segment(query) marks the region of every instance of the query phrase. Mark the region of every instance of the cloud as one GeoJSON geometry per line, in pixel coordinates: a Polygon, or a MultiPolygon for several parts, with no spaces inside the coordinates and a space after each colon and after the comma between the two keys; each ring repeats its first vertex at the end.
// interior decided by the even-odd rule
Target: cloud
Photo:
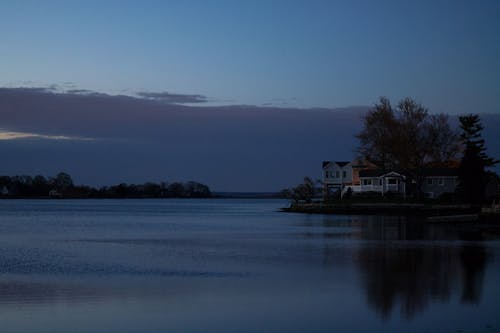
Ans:
{"type": "Polygon", "coordinates": [[[354,133],[358,130],[360,114],[367,108],[336,110],[307,110],[292,108],[245,106],[217,106],[178,104],[172,102],[192,102],[194,98],[170,98],[166,104],[152,98],[161,96],[154,94],[148,97],[82,93],[68,93],[0,88],[0,115],[2,132],[13,132],[17,134],[2,134],[9,139],[0,140],[0,150],[2,154],[2,173],[7,174],[53,174],[66,169],[78,182],[94,185],[108,185],[121,182],[136,183],[151,181],[195,180],[207,184],[214,190],[255,191],[279,190],[300,182],[303,176],[319,177],[321,161],[327,159],[350,159],[355,145],[354,133]],[[93,141],[78,140],[77,138],[99,138],[93,141]]]}
{"type": "MultiPolygon", "coordinates": [[[[3,174],[53,174],[65,169],[79,182],[94,185],[107,185],[122,182],[193,180],[208,184],[213,190],[256,191],[279,190],[300,182],[303,176],[321,177],[321,161],[331,159],[349,159],[355,156],[354,149],[358,143],[354,135],[361,129],[361,117],[370,107],[352,107],[341,109],[304,109],[285,107],[239,105],[218,106],[196,105],[158,102],[151,97],[98,94],[92,92],[68,93],[36,89],[0,88],[0,146],[3,174]]],[[[500,115],[483,115],[484,133],[489,155],[500,156],[500,146],[497,130],[500,126],[500,115]]],[[[176,102],[187,100],[177,98],[176,102]]]]}
{"type": "Polygon", "coordinates": [[[92,94],[97,93],[91,90],[83,89],[69,89],[71,90],[67,90],[66,93],[71,94],[92,94]]]}
{"type": "Polygon", "coordinates": [[[33,133],[26,132],[22,132],[3,130],[0,129],[0,140],[7,140],[30,139],[37,139],[60,140],[94,140],[91,138],[87,138],[70,136],[58,135],[49,135],[33,133]]]}
{"type": "Polygon", "coordinates": [[[201,103],[207,102],[207,97],[203,95],[195,94],[175,94],[167,92],[139,92],[136,94],[140,97],[153,100],[160,101],[165,103],[176,104],[201,103]]]}

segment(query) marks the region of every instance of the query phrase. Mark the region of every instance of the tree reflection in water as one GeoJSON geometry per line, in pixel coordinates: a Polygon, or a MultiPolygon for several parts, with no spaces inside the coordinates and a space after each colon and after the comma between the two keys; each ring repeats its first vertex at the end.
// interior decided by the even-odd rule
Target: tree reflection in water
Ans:
{"type": "Polygon", "coordinates": [[[388,319],[396,306],[400,304],[402,316],[409,320],[422,311],[432,302],[448,302],[453,295],[460,295],[461,302],[476,304],[480,302],[484,274],[488,261],[488,254],[482,242],[483,236],[481,232],[470,230],[465,226],[446,226],[395,217],[371,217],[353,223],[358,226],[352,236],[362,240],[360,248],[355,256],[368,302],[384,319],[388,319]]]}

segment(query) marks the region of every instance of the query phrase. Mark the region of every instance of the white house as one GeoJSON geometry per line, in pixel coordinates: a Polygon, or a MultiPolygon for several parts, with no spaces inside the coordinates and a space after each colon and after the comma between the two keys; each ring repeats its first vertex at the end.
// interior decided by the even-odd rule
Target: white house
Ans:
{"type": "Polygon", "coordinates": [[[323,183],[325,196],[338,190],[347,190],[350,186],[353,190],[361,185],[361,181],[359,175],[362,170],[371,169],[376,168],[373,164],[365,161],[357,160],[351,161],[323,161],[323,183]]]}
{"type": "Polygon", "coordinates": [[[406,176],[401,173],[393,171],[389,172],[375,169],[373,170],[360,170],[360,177],[361,185],[357,188],[351,189],[355,192],[378,192],[382,194],[390,192],[393,193],[399,193],[405,195],[406,193],[406,176]]]}

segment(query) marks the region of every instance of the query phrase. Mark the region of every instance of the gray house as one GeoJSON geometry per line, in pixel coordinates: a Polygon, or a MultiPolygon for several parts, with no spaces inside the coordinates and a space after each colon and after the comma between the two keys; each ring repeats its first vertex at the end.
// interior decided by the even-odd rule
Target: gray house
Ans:
{"type": "Polygon", "coordinates": [[[451,193],[455,191],[458,184],[458,168],[430,168],[428,169],[424,169],[423,176],[423,182],[421,188],[426,197],[431,198],[436,198],[445,193],[451,193]]]}
{"type": "MultiPolygon", "coordinates": [[[[412,191],[416,185],[416,181],[411,177],[410,173],[391,171],[390,172],[379,170],[361,170],[360,175],[361,185],[359,189],[351,189],[355,192],[379,192],[383,195],[385,193],[398,193],[404,196],[412,191]]],[[[454,193],[458,184],[458,168],[429,168],[423,170],[421,188],[421,190],[427,198],[436,198],[445,193],[454,193]]]]}

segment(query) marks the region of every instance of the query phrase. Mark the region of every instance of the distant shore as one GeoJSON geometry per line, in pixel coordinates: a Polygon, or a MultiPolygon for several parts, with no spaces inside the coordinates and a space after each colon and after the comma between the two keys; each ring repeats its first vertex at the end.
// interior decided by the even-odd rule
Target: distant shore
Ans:
{"type": "Polygon", "coordinates": [[[67,194],[54,196],[44,195],[0,195],[0,200],[4,199],[29,199],[52,200],[79,199],[285,199],[280,193],[272,192],[214,192],[209,195],[203,196],[149,196],[145,195],[127,196],[116,196],[111,195],[105,196],[83,195],[75,195],[67,194]]]}

